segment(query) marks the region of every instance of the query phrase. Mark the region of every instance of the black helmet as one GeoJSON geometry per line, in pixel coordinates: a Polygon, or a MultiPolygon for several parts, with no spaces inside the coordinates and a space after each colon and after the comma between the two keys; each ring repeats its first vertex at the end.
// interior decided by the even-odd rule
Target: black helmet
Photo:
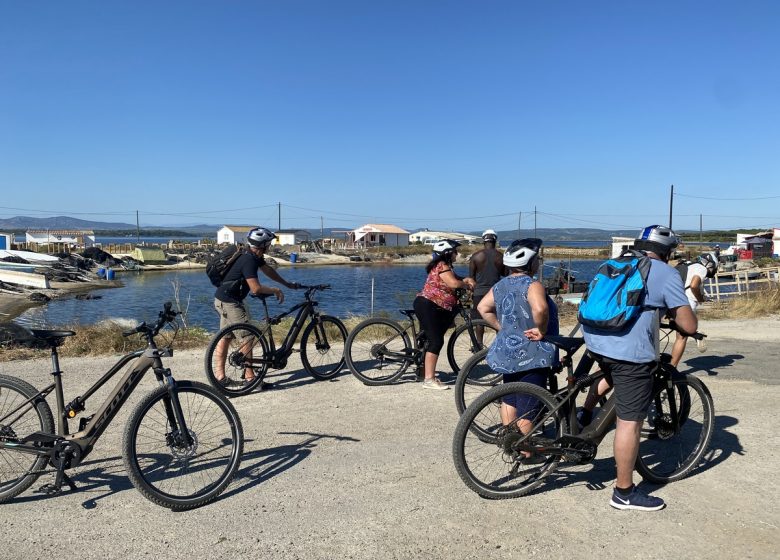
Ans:
{"type": "Polygon", "coordinates": [[[271,244],[274,238],[276,238],[275,234],[267,228],[261,227],[256,227],[249,231],[246,238],[248,244],[257,247],[267,249],[271,244]]]}
{"type": "Polygon", "coordinates": [[[452,239],[447,239],[436,242],[433,246],[433,258],[439,258],[444,259],[450,257],[462,243],[452,239]]]}
{"type": "Polygon", "coordinates": [[[537,256],[543,243],[541,239],[537,238],[524,238],[526,239],[516,240],[511,243],[504,253],[503,258],[503,264],[510,268],[523,268],[527,267],[533,258],[537,256]]]}

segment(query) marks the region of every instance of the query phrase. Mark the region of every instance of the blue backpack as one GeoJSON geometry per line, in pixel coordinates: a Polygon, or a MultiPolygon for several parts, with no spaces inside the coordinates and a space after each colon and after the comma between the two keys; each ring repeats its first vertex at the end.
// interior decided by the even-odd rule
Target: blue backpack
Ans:
{"type": "Polygon", "coordinates": [[[579,306],[578,319],[581,324],[605,331],[622,331],[629,327],[639,316],[644,308],[647,276],[651,265],[650,258],[641,253],[631,250],[623,252],[619,257],[608,260],[601,264],[594,278],[589,285],[586,293],[583,297],[579,306]]]}

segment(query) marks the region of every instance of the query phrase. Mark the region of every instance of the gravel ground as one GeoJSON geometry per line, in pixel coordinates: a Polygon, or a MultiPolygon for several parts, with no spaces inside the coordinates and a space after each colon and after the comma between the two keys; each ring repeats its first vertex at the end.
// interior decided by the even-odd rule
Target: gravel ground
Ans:
{"type": "MultiPolygon", "coordinates": [[[[128,411],[155,383],[148,377],[82,466],[72,472],[81,491],[49,499],[31,491],[0,507],[3,559],[87,556],[97,558],[406,558],[592,558],[610,554],[618,558],[778,558],[779,488],[771,482],[778,460],[778,436],[770,422],[779,402],[780,317],[760,321],[703,323],[701,329],[710,334],[708,353],[700,354],[691,347],[684,360],[709,387],[715,400],[716,429],[707,461],[688,479],[663,487],[646,487],[669,502],[666,509],[658,513],[622,512],[608,507],[614,475],[610,435],[605,439],[593,464],[566,471],[528,497],[490,502],[469,491],[456,474],[451,455],[452,431],[457,418],[451,392],[423,391],[418,383],[406,382],[387,387],[365,387],[347,373],[330,382],[316,382],[306,375],[295,358],[286,372],[271,375],[276,389],[233,400],[242,419],[247,443],[238,477],[218,501],[195,511],[174,513],[149,503],[128,482],[121,459],[121,434],[128,411]]],[[[110,358],[63,359],[66,398],[85,390],[114,360],[110,358]]],[[[40,387],[48,381],[48,360],[0,363],[0,373],[16,375],[40,387]]],[[[176,377],[202,380],[202,352],[181,352],[168,362],[176,377]]],[[[52,480],[46,474],[33,487],[52,480]]]]}

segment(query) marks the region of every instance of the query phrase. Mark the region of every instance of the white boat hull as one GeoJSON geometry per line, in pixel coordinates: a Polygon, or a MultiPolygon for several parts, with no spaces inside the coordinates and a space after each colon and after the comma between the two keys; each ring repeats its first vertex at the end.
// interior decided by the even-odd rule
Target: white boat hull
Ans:
{"type": "Polygon", "coordinates": [[[0,270],[0,281],[5,283],[43,289],[47,289],[50,288],[49,281],[44,275],[40,274],[6,270],[0,270]]]}

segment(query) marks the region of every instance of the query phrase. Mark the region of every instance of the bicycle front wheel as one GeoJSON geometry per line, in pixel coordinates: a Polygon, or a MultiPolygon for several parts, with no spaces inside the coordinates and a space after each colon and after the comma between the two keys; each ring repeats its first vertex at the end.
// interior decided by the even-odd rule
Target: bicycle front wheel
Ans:
{"type": "Polygon", "coordinates": [[[301,357],[303,365],[307,372],[316,379],[325,380],[335,377],[344,367],[344,350],[347,337],[346,326],[338,319],[331,316],[324,315],[311,321],[302,335],[301,346],[301,357]]]}
{"type": "Polygon", "coordinates": [[[549,452],[556,439],[566,432],[566,423],[564,419],[552,411],[556,405],[553,395],[538,386],[516,381],[491,388],[475,400],[460,417],[454,433],[452,452],[457,472],[468,487],[483,497],[493,499],[513,498],[525,495],[541,484],[546,476],[553,472],[559,462],[560,456],[549,452]]]}
{"type": "Polygon", "coordinates": [[[205,369],[208,382],[221,394],[230,397],[248,394],[261,383],[267,371],[269,362],[269,346],[262,332],[252,324],[241,323],[229,326],[219,331],[209,343],[205,358],[205,369]],[[224,370],[224,377],[217,375],[224,370]]]}
{"type": "Polygon", "coordinates": [[[35,388],[23,380],[10,376],[0,375],[0,449],[0,503],[10,500],[30,487],[39,476],[49,460],[48,456],[35,455],[18,451],[12,446],[19,443],[27,436],[36,432],[54,434],[54,423],[51,409],[35,388]]]}
{"type": "Polygon", "coordinates": [[[382,385],[391,383],[400,378],[414,361],[412,344],[408,336],[398,323],[389,319],[377,318],[371,318],[360,323],[352,331],[346,341],[345,354],[346,363],[352,374],[366,385],[382,385]]]}
{"type": "Polygon", "coordinates": [[[459,414],[463,414],[467,407],[477,398],[492,387],[502,383],[503,376],[493,371],[488,365],[486,358],[489,349],[485,348],[470,357],[463,365],[458,374],[455,385],[455,403],[459,414]]]}
{"type": "Polygon", "coordinates": [[[208,386],[198,382],[178,381],[175,390],[181,410],[181,417],[175,411],[176,404],[171,397],[167,387],[160,387],[145,397],[132,413],[124,434],[123,455],[129,478],[142,495],[154,503],[175,510],[186,510],[201,506],[215,500],[231,481],[240,463],[244,440],[241,422],[232,404],[208,386]],[[184,418],[186,433],[176,418],[184,418]]]}
{"type": "Polygon", "coordinates": [[[481,319],[475,319],[471,321],[472,328],[482,329],[483,333],[481,341],[472,342],[468,323],[464,323],[456,328],[450,337],[447,346],[447,353],[448,361],[452,370],[453,374],[457,375],[465,362],[472,356],[481,350],[489,347],[492,343],[496,336],[497,331],[485,321],[481,319]]]}
{"type": "Polygon", "coordinates": [[[686,375],[673,379],[672,389],[665,386],[656,388],[648,413],[641,430],[641,436],[636,464],[636,468],[642,478],[648,481],[661,484],[677,481],[688,475],[698,466],[707,450],[712,436],[714,423],[714,407],[712,398],[705,384],[693,375],[686,375]]]}

